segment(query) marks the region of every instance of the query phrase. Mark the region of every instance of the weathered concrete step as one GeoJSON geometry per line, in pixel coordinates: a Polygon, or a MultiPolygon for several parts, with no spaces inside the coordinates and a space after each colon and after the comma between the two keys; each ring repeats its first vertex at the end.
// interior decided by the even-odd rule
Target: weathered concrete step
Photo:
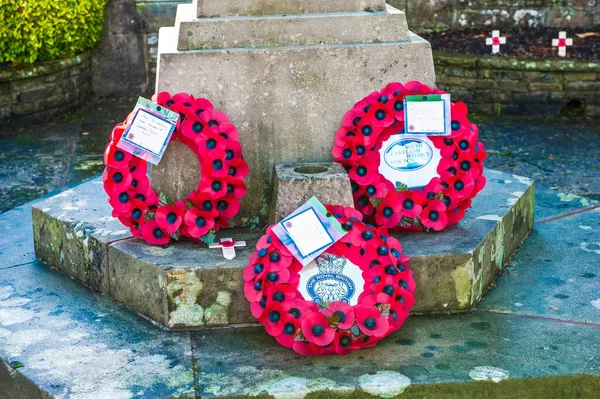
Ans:
{"type": "MultiPolygon", "coordinates": [[[[160,323],[174,329],[193,329],[203,327],[255,323],[244,295],[242,272],[261,233],[244,230],[221,231],[218,236],[248,241],[248,247],[239,249],[236,260],[226,262],[219,251],[183,242],[164,247],[155,247],[133,238],[126,239],[119,222],[111,221],[109,206],[99,180],[95,180],[35,205],[33,209],[36,254],[39,259],[92,288],[103,293],[160,323]]],[[[488,185],[473,202],[473,207],[459,224],[442,233],[430,234],[407,234],[399,236],[405,253],[410,256],[417,284],[415,312],[458,312],[470,310],[481,298],[509,258],[528,234],[533,224],[534,186],[532,180],[492,170],[487,170],[488,185]]]]}
{"type": "Polygon", "coordinates": [[[246,0],[242,1],[236,0],[194,0],[192,5],[197,12],[198,17],[232,16],[243,15],[297,14],[306,13],[321,13],[371,11],[380,11],[385,9],[385,0],[246,0]]]}
{"type": "Polygon", "coordinates": [[[178,51],[190,50],[256,47],[303,46],[326,44],[404,42],[409,40],[408,28],[405,14],[390,5],[385,11],[344,13],[308,14],[207,18],[194,19],[189,12],[189,5],[179,5],[177,18],[179,31],[178,51]]]}

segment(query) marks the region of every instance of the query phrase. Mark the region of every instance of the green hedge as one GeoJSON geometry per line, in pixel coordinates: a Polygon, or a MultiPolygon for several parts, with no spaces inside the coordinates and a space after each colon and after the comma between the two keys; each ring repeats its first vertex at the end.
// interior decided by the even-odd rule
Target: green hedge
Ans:
{"type": "Polygon", "coordinates": [[[35,61],[48,61],[66,57],[71,57],[81,52],[92,48],[100,38],[104,16],[104,6],[107,0],[0,0],[0,62],[31,63],[35,61]]]}

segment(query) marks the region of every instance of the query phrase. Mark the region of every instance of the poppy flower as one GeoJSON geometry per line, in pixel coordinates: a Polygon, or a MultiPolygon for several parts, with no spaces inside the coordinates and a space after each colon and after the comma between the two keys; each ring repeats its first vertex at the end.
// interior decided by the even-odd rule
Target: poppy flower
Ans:
{"type": "Polygon", "coordinates": [[[428,184],[424,187],[423,192],[425,196],[428,200],[433,200],[443,189],[444,188],[441,183],[441,179],[438,177],[433,177],[428,184]]]}
{"type": "Polygon", "coordinates": [[[117,143],[121,138],[126,128],[126,124],[117,124],[113,129],[111,133],[110,139],[112,143],[117,143]]]}
{"type": "Polygon", "coordinates": [[[333,341],[335,334],[334,329],[329,324],[329,323],[325,317],[321,312],[313,312],[305,317],[301,322],[301,326],[302,332],[307,341],[322,346],[328,345],[333,341]]]}
{"type": "Polygon", "coordinates": [[[429,202],[423,210],[420,220],[423,225],[436,231],[440,231],[446,227],[448,223],[448,218],[446,214],[446,205],[440,200],[434,200],[429,202]]]}
{"type": "Polygon", "coordinates": [[[373,182],[377,178],[378,174],[378,169],[380,161],[379,156],[369,155],[357,161],[355,165],[349,172],[349,177],[354,181],[361,185],[367,185],[373,182]]]}
{"type": "Polygon", "coordinates": [[[242,159],[238,158],[234,158],[229,161],[228,176],[232,178],[240,181],[244,179],[248,175],[249,171],[247,163],[242,159]]]}
{"type": "Polygon", "coordinates": [[[390,314],[388,320],[390,325],[389,328],[394,331],[400,328],[408,316],[409,314],[409,308],[401,303],[396,302],[391,305],[389,310],[390,314]]]}
{"type": "Polygon", "coordinates": [[[449,157],[443,157],[438,165],[437,170],[438,174],[441,175],[442,173],[447,172],[455,176],[458,172],[456,163],[453,158],[449,157]]]}
{"type": "Polygon", "coordinates": [[[450,187],[443,192],[449,192],[450,198],[463,199],[469,197],[473,190],[475,186],[473,178],[469,174],[463,173],[458,173],[458,174],[446,180],[447,185],[450,187]]]}
{"type": "Polygon", "coordinates": [[[171,97],[169,93],[167,92],[160,92],[162,93],[155,94],[151,97],[152,101],[160,104],[164,106],[166,105],[167,101],[171,99],[171,97]]]}
{"type": "Polygon", "coordinates": [[[235,126],[228,122],[223,122],[218,125],[218,134],[222,137],[227,140],[232,140],[237,141],[239,138],[239,134],[237,129],[235,126]]]}
{"type": "Polygon", "coordinates": [[[113,209],[112,213],[113,217],[121,216],[129,212],[131,208],[132,204],[132,197],[129,192],[125,191],[115,192],[109,199],[109,203],[113,209]]]}
{"type": "Polygon", "coordinates": [[[165,245],[169,243],[171,238],[169,234],[164,231],[158,224],[155,220],[149,220],[143,225],[142,230],[143,237],[145,241],[152,245],[165,245]]]}
{"type": "Polygon", "coordinates": [[[229,175],[229,165],[230,161],[228,160],[224,149],[222,148],[218,148],[210,152],[210,156],[203,158],[201,165],[201,169],[205,175],[215,178],[223,178],[229,175]]]}
{"type": "Polygon", "coordinates": [[[377,91],[373,91],[375,92],[372,92],[367,96],[366,97],[355,104],[354,109],[362,110],[362,112],[367,113],[371,107],[377,100],[381,94],[377,91]]]}
{"type": "Polygon", "coordinates": [[[276,336],[280,335],[283,331],[284,327],[284,317],[286,313],[281,303],[275,301],[267,305],[259,319],[259,322],[264,325],[267,333],[272,336],[276,336]]]}
{"type": "Polygon", "coordinates": [[[410,218],[414,218],[420,215],[425,198],[417,191],[406,191],[397,193],[393,196],[394,202],[396,207],[400,206],[400,211],[403,216],[410,218]]]}
{"type": "Polygon", "coordinates": [[[389,97],[395,97],[401,95],[405,90],[404,85],[399,82],[391,82],[393,83],[389,83],[381,92],[381,95],[385,95],[389,97]]]}
{"type": "Polygon", "coordinates": [[[345,355],[352,352],[355,348],[352,348],[353,338],[352,334],[343,331],[339,331],[335,333],[334,342],[334,346],[335,352],[339,355],[345,355]]]}
{"type": "Polygon", "coordinates": [[[369,185],[365,186],[365,193],[371,198],[385,198],[389,190],[394,190],[394,185],[381,174],[379,173],[373,181],[369,185]]]}
{"type": "Polygon", "coordinates": [[[170,235],[176,233],[182,223],[183,219],[185,215],[185,208],[180,207],[172,205],[165,205],[158,208],[156,212],[155,218],[157,223],[160,227],[162,229],[170,235]]]}
{"type": "Polygon", "coordinates": [[[357,126],[361,119],[365,113],[364,109],[360,108],[353,108],[347,112],[344,116],[342,120],[342,124],[343,128],[347,131],[354,130],[357,126]]]}
{"type": "Polygon", "coordinates": [[[221,125],[230,124],[229,118],[226,114],[218,110],[214,110],[210,112],[205,112],[201,114],[200,118],[205,121],[206,121],[210,129],[217,134],[220,133],[221,125]]]}
{"type": "Polygon", "coordinates": [[[209,130],[205,122],[201,121],[200,118],[194,115],[192,115],[185,118],[181,124],[181,134],[188,139],[195,142],[198,137],[202,135],[209,130]]]}
{"type": "Polygon", "coordinates": [[[202,211],[196,208],[190,208],[186,213],[184,217],[184,221],[187,226],[187,231],[189,236],[195,238],[199,238],[205,235],[213,228],[215,223],[214,218],[211,213],[202,211]]]}
{"type": "MultiPolygon", "coordinates": [[[[263,313],[266,306],[266,296],[263,296],[260,290],[255,291],[251,288],[248,292],[252,291],[258,294],[255,298],[251,299],[251,297],[247,296],[246,297],[251,303],[250,309],[253,316],[258,319],[263,313]]],[[[244,290],[246,294],[246,286],[248,285],[248,281],[244,286],[244,290]]]]}
{"type": "Polygon", "coordinates": [[[397,197],[398,196],[392,195],[386,197],[381,203],[378,208],[375,216],[375,220],[377,225],[381,225],[389,228],[393,228],[397,226],[402,218],[401,207],[397,197]]]}
{"type": "Polygon", "coordinates": [[[483,163],[487,157],[487,153],[485,152],[485,148],[483,142],[477,142],[475,150],[475,161],[479,163],[483,163]]]}
{"type": "Polygon", "coordinates": [[[483,171],[483,166],[479,163],[474,160],[475,156],[472,152],[468,152],[464,153],[461,153],[458,158],[456,162],[457,168],[460,172],[468,174],[474,179],[475,179],[482,175],[483,171]]]}
{"type": "Polygon", "coordinates": [[[287,312],[291,303],[297,303],[293,300],[295,299],[298,292],[296,289],[289,284],[275,284],[271,286],[262,291],[266,293],[267,304],[275,301],[276,302],[282,303],[287,312]]]}
{"type": "MultiPolygon", "coordinates": [[[[405,94],[398,94],[398,95],[391,97],[390,101],[387,103],[387,107],[388,111],[393,118],[398,121],[404,121],[404,100],[405,94]]],[[[400,127],[403,129],[403,126],[400,127]]]]}
{"type": "Polygon", "coordinates": [[[104,185],[105,190],[109,195],[127,190],[130,186],[133,178],[129,170],[125,169],[115,169],[110,167],[106,167],[103,173],[102,178],[104,185]]]}
{"type": "Polygon", "coordinates": [[[443,157],[451,157],[457,149],[456,144],[453,138],[448,136],[428,136],[428,138],[434,145],[434,147],[440,150],[440,155],[443,157]]]}
{"type": "Polygon", "coordinates": [[[145,220],[145,216],[149,211],[149,207],[142,201],[133,198],[131,208],[128,213],[125,217],[129,220],[130,227],[136,225],[140,227],[144,226],[145,220]]]}
{"type": "Polygon", "coordinates": [[[292,348],[294,344],[296,335],[300,326],[300,321],[288,313],[283,315],[283,322],[282,320],[283,328],[282,333],[275,337],[278,343],[283,346],[287,348],[292,348]]]}
{"type": "Polygon", "coordinates": [[[483,176],[479,176],[475,182],[475,187],[472,193],[471,192],[471,197],[473,197],[481,191],[485,186],[487,181],[486,177],[482,175],[483,176]]]}
{"type": "Polygon", "coordinates": [[[184,114],[191,112],[194,100],[193,96],[186,93],[179,93],[174,95],[168,100],[165,103],[166,106],[177,113],[184,114]]]}
{"type": "Polygon", "coordinates": [[[371,148],[378,141],[377,139],[382,132],[382,128],[376,126],[370,121],[365,117],[361,121],[355,130],[362,139],[364,144],[367,148],[371,148]]]}
{"type": "Polygon", "coordinates": [[[387,318],[382,317],[381,312],[376,308],[369,306],[365,306],[357,305],[355,309],[356,320],[360,329],[365,335],[370,336],[381,337],[387,332],[389,325],[387,318]]]}
{"type": "Polygon", "coordinates": [[[128,152],[124,150],[119,148],[115,145],[109,145],[106,149],[104,155],[104,159],[105,165],[117,169],[124,169],[129,167],[129,163],[133,155],[128,152]]]}
{"type": "Polygon", "coordinates": [[[199,193],[208,195],[212,198],[215,199],[223,197],[227,194],[227,178],[207,178],[201,180],[198,189],[199,193]]]}
{"type": "Polygon", "coordinates": [[[298,354],[302,356],[311,356],[316,354],[315,350],[314,350],[312,345],[308,342],[298,341],[294,341],[292,348],[298,354]]]}
{"type": "Polygon", "coordinates": [[[323,315],[324,315],[330,320],[334,318],[338,328],[341,329],[347,329],[351,328],[354,323],[354,311],[352,306],[346,303],[338,301],[336,301],[329,304],[328,307],[322,310],[323,315]]]}
{"type": "MultiPolygon", "coordinates": [[[[246,298],[252,303],[258,302],[262,300],[264,296],[264,302],[260,305],[261,307],[259,314],[262,314],[263,309],[266,305],[266,298],[263,294],[263,285],[267,285],[261,278],[255,281],[251,280],[244,282],[244,293],[246,298]]],[[[257,317],[259,317],[255,315],[255,310],[259,309],[252,309],[252,313],[257,317]]]]}
{"type": "Polygon", "coordinates": [[[148,166],[147,162],[139,158],[134,157],[129,164],[129,170],[131,174],[133,179],[140,181],[144,179],[148,179],[148,166]]]}
{"type": "Polygon", "coordinates": [[[211,112],[215,109],[214,108],[213,104],[208,100],[204,98],[196,98],[192,103],[192,113],[198,117],[204,112],[211,112]]]}
{"type": "Polygon", "coordinates": [[[429,87],[420,82],[416,81],[411,81],[404,84],[404,88],[406,92],[410,92],[411,95],[430,91],[429,87]]]}
{"type": "Polygon", "coordinates": [[[333,147],[332,152],[333,157],[344,164],[351,165],[353,161],[357,161],[365,156],[367,149],[365,145],[360,141],[356,142],[356,141],[347,140],[343,145],[339,146],[337,145],[333,147]]]}
{"type": "Polygon", "coordinates": [[[216,206],[216,200],[213,200],[209,194],[203,193],[192,192],[187,199],[191,201],[194,205],[194,206],[198,208],[202,211],[208,213],[212,217],[218,216],[219,212],[216,206]]]}
{"type": "Polygon", "coordinates": [[[458,206],[453,209],[449,210],[446,212],[448,220],[448,226],[451,226],[457,223],[464,218],[465,213],[467,209],[471,207],[472,200],[468,199],[461,202],[458,206]]]}
{"type": "Polygon", "coordinates": [[[388,108],[384,103],[378,102],[371,107],[367,113],[363,118],[364,121],[370,125],[382,129],[391,125],[395,120],[391,112],[389,112],[388,108]]]}
{"type": "Polygon", "coordinates": [[[466,107],[465,103],[458,102],[458,103],[451,105],[451,137],[456,138],[460,137],[469,132],[471,124],[467,118],[466,107]]]}
{"type": "Polygon", "coordinates": [[[220,149],[225,150],[228,157],[230,158],[234,157],[232,153],[227,153],[227,145],[226,141],[223,137],[216,133],[212,131],[203,131],[203,133],[196,136],[195,138],[195,142],[198,147],[198,152],[204,157],[211,157],[210,152],[220,149]]]}

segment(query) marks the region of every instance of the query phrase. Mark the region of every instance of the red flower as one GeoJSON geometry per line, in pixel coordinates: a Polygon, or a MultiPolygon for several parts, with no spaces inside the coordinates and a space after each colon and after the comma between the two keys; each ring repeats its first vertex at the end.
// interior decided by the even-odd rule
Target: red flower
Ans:
{"type": "Polygon", "coordinates": [[[130,186],[133,178],[129,170],[125,169],[115,169],[110,167],[106,167],[102,176],[105,191],[110,195],[127,190],[130,186]]]}
{"type": "Polygon", "coordinates": [[[365,113],[363,108],[353,108],[345,114],[342,121],[342,125],[345,130],[354,130],[358,124],[365,113]]]}
{"type": "Polygon", "coordinates": [[[354,311],[352,306],[343,302],[337,301],[329,304],[327,308],[322,310],[323,315],[329,318],[333,317],[337,318],[338,322],[338,329],[347,329],[351,328],[354,323],[354,311]]]}
{"type": "Polygon", "coordinates": [[[425,200],[418,192],[414,191],[397,192],[394,198],[396,204],[396,208],[399,204],[402,215],[410,218],[414,218],[420,215],[422,210],[422,206],[425,200]]]}
{"type": "Polygon", "coordinates": [[[260,323],[266,326],[265,328],[267,333],[272,336],[276,336],[280,335],[283,331],[284,327],[284,320],[286,312],[285,312],[281,303],[277,302],[272,302],[266,306],[262,314],[259,319],[260,323]]]}
{"type": "Polygon", "coordinates": [[[275,337],[278,343],[285,347],[289,348],[293,347],[295,341],[295,337],[300,327],[300,323],[295,317],[288,313],[286,313],[283,318],[283,329],[281,334],[275,337]]]}
{"type": "Polygon", "coordinates": [[[365,335],[370,336],[381,337],[386,334],[389,327],[389,324],[387,318],[382,317],[381,312],[376,308],[369,306],[359,306],[361,305],[355,307],[355,313],[359,328],[365,335]]]}
{"type": "Polygon", "coordinates": [[[368,113],[364,116],[363,120],[368,124],[380,128],[384,128],[390,126],[395,120],[393,116],[385,105],[380,102],[376,102],[369,110],[368,113]]]}
{"type": "Polygon", "coordinates": [[[371,148],[377,141],[377,139],[382,132],[382,128],[376,126],[365,118],[363,118],[357,127],[356,131],[360,137],[362,137],[364,144],[367,148],[371,148]]]}
{"type": "Polygon", "coordinates": [[[352,352],[355,348],[352,347],[353,341],[353,337],[351,334],[344,332],[340,331],[336,333],[334,339],[334,344],[335,352],[339,355],[345,355],[352,352]]]}
{"type": "Polygon", "coordinates": [[[126,151],[119,148],[118,149],[115,143],[114,145],[108,145],[105,151],[104,158],[105,165],[117,169],[123,169],[128,168],[132,157],[132,155],[126,151]]]}
{"type": "Polygon", "coordinates": [[[366,148],[362,141],[357,142],[353,140],[348,140],[343,144],[334,146],[332,150],[332,154],[335,159],[346,164],[350,165],[354,164],[351,162],[357,161],[366,155],[366,148]]]}
{"type": "Polygon", "coordinates": [[[158,224],[155,220],[150,220],[143,225],[142,230],[143,237],[145,241],[152,245],[165,245],[169,243],[170,239],[169,234],[162,230],[158,224]]]}
{"type": "Polygon", "coordinates": [[[208,128],[205,122],[204,122],[198,117],[193,114],[185,118],[185,119],[181,124],[181,134],[195,143],[195,140],[206,132],[208,132],[208,128]]]}
{"type": "Polygon", "coordinates": [[[207,212],[203,212],[196,208],[191,208],[185,213],[184,221],[187,226],[187,232],[189,236],[195,238],[199,238],[205,235],[213,228],[215,223],[214,218],[211,213],[207,212]]]}
{"type": "Polygon", "coordinates": [[[389,195],[383,200],[377,209],[375,220],[378,225],[384,226],[388,228],[393,228],[397,226],[402,218],[401,208],[398,197],[395,195],[389,195]]]}
{"type": "Polygon", "coordinates": [[[205,157],[211,157],[210,153],[218,149],[225,150],[227,149],[226,139],[214,132],[209,130],[204,130],[202,134],[196,135],[195,142],[198,147],[199,154],[205,157]]]}
{"type": "Polygon", "coordinates": [[[467,118],[467,114],[468,110],[465,104],[461,102],[451,105],[451,137],[454,138],[460,137],[470,131],[471,124],[467,118]]]}
{"type": "Polygon", "coordinates": [[[457,166],[457,169],[461,172],[468,174],[474,179],[475,179],[482,175],[483,171],[483,166],[475,161],[475,154],[471,152],[461,153],[461,154],[456,162],[457,166]]]}
{"type": "Polygon", "coordinates": [[[422,224],[427,227],[437,231],[440,231],[446,227],[448,223],[448,218],[446,214],[446,205],[440,200],[434,200],[429,202],[424,209],[420,219],[422,224]]]}
{"type": "Polygon", "coordinates": [[[112,215],[115,217],[121,216],[127,213],[131,208],[132,202],[131,202],[133,198],[131,196],[127,191],[115,192],[109,199],[109,202],[113,209],[112,215]]]}
{"type": "Polygon", "coordinates": [[[301,341],[295,341],[293,344],[293,350],[298,354],[302,356],[311,356],[315,354],[317,354],[316,353],[313,348],[313,347],[310,343],[301,341]]]}
{"type": "Polygon", "coordinates": [[[464,216],[466,211],[471,205],[472,201],[468,199],[459,204],[456,208],[447,211],[448,226],[452,226],[462,220],[464,216]]]}
{"type": "Polygon", "coordinates": [[[243,184],[242,180],[247,176],[249,172],[247,163],[242,159],[238,158],[234,158],[229,161],[228,174],[231,178],[238,180],[243,184]]]}
{"type": "Polygon", "coordinates": [[[377,178],[378,174],[378,169],[380,161],[379,157],[374,155],[367,156],[357,161],[355,165],[349,172],[349,176],[352,180],[361,185],[367,185],[373,182],[377,178]]]}
{"type": "Polygon", "coordinates": [[[390,326],[389,328],[393,331],[399,329],[409,315],[409,308],[401,303],[395,302],[397,303],[392,304],[390,308],[390,313],[389,320],[390,326]]]}
{"type": "Polygon", "coordinates": [[[199,193],[206,194],[214,199],[222,197],[226,195],[228,190],[226,178],[205,178],[207,179],[202,179],[199,185],[199,193]]]}
{"type": "Polygon", "coordinates": [[[207,112],[211,113],[214,109],[214,107],[212,103],[208,100],[203,98],[196,98],[192,103],[192,111],[196,116],[200,116],[203,112],[207,112]]]}
{"type": "Polygon", "coordinates": [[[167,205],[157,208],[155,219],[159,226],[166,232],[171,235],[175,233],[179,228],[183,220],[185,213],[185,208],[180,207],[171,205],[167,205]]]}
{"type": "Polygon", "coordinates": [[[309,342],[314,343],[320,346],[324,346],[328,345],[333,341],[335,334],[334,330],[329,324],[324,315],[319,312],[313,312],[304,318],[301,323],[301,327],[303,335],[309,342]]]}
{"type": "Polygon", "coordinates": [[[444,191],[449,193],[450,197],[454,199],[463,199],[469,197],[475,187],[473,178],[469,175],[464,173],[459,173],[453,177],[446,180],[447,185],[448,184],[449,188],[444,191]]]}

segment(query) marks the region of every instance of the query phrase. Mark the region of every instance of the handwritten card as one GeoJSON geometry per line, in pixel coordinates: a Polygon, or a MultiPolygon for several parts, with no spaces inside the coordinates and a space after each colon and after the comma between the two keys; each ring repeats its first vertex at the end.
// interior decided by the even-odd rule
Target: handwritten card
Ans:
{"type": "Polygon", "coordinates": [[[341,225],[334,216],[329,213],[321,202],[315,197],[312,198],[287,217],[273,227],[273,231],[281,241],[303,266],[306,266],[347,233],[342,229],[341,225]]]}
{"type": "Polygon", "coordinates": [[[413,134],[438,135],[443,136],[451,134],[450,119],[450,94],[444,94],[442,95],[424,95],[406,96],[404,101],[405,117],[405,134],[413,134]]]}
{"type": "Polygon", "coordinates": [[[153,164],[158,164],[163,155],[175,129],[179,118],[178,114],[146,99],[140,97],[134,110],[135,114],[130,124],[117,144],[118,147],[153,164]]]}

